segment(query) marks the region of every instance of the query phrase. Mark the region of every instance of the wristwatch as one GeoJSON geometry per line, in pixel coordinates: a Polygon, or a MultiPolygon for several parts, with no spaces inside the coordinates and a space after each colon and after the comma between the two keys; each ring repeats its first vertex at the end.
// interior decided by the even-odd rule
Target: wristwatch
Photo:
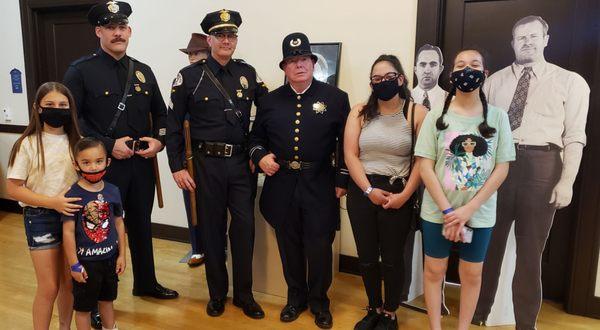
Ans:
{"type": "Polygon", "coordinates": [[[372,186],[370,186],[363,192],[365,196],[368,196],[373,190],[372,186]]]}

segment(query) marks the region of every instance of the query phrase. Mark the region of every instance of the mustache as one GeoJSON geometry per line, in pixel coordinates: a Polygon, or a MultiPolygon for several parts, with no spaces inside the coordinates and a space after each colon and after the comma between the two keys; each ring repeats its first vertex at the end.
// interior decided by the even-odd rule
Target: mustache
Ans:
{"type": "Polygon", "coordinates": [[[122,42],[126,42],[126,40],[121,38],[116,38],[112,40],[111,39],[111,43],[122,42]]]}

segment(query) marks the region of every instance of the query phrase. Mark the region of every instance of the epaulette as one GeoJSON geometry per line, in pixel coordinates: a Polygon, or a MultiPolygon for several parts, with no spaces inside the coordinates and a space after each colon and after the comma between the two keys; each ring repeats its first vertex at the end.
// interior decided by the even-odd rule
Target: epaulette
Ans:
{"type": "Polygon", "coordinates": [[[77,65],[84,62],[88,61],[97,57],[97,55],[98,54],[94,53],[93,54],[86,56],[80,58],[72,62],[71,65],[77,65]]]}

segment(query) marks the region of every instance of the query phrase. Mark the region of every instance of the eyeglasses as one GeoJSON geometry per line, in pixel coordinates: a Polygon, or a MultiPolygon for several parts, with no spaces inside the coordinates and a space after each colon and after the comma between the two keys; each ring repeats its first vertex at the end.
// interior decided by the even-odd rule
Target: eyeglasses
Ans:
{"type": "Polygon", "coordinates": [[[238,39],[238,35],[234,33],[215,33],[211,35],[216,38],[219,42],[223,42],[226,38],[227,39],[231,41],[235,41],[238,39]]]}
{"type": "Polygon", "coordinates": [[[460,144],[464,147],[470,146],[472,147],[476,146],[476,142],[474,141],[465,141],[460,144]]]}
{"type": "Polygon", "coordinates": [[[370,78],[370,80],[372,84],[376,84],[380,83],[384,81],[396,80],[397,78],[401,76],[399,73],[395,72],[389,72],[382,76],[380,75],[375,75],[370,78]]]}

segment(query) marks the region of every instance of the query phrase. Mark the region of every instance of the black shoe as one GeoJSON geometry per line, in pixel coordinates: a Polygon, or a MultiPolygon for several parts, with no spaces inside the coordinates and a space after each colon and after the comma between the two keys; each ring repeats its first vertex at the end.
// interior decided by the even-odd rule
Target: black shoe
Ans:
{"type": "Polygon", "coordinates": [[[378,323],[381,316],[376,310],[376,309],[369,307],[367,307],[367,315],[355,325],[354,330],[370,330],[375,328],[375,327],[378,323]]]}
{"type": "Polygon", "coordinates": [[[159,299],[176,299],[179,295],[177,291],[166,288],[161,285],[157,283],[154,288],[148,291],[145,291],[133,289],[132,293],[135,296],[148,296],[153,297],[159,299]]]}
{"type": "Polygon", "coordinates": [[[212,317],[217,317],[223,314],[223,313],[225,309],[225,299],[211,299],[208,303],[206,309],[207,314],[212,317]]]}
{"type": "Polygon", "coordinates": [[[260,319],[264,318],[265,314],[263,310],[259,304],[255,301],[253,299],[249,302],[245,302],[237,301],[234,299],[233,301],[233,305],[243,309],[244,314],[249,317],[255,319],[260,319]]]}
{"type": "Polygon", "coordinates": [[[102,323],[100,315],[98,311],[91,313],[91,327],[94,329],[101,330],[102,328],[102,323]]]}
{"type": "Polygon", "coordinates": [[[332,328],[333,322],[332,316],[329,310],[326,311],[323,311],[314,313],[315,317],[315,323],[319,328],[324,329],[328,329],[332,328]]]}
{"type": "Polygon", "coordinates": [[[481,326],[485,327],[486,325],[486,318],[478,315],[474,315],[472,319],[471,324],[479,326],[481,326]]]}
{"type": "Polygon", "coordinates": [[[396,315],[394,313],[394,317],[392,320],[392,316],[386,313],[382,313],[378,323],[374,329],[375,330],[397,330],[398,328],[398,324],[396,315]]]}
{"type": "Polygon", "coordinates": [[[280,321],[288,323],[289,322],[291,322],[295,320],[299,317],[302,312],[303,312],[308,308],[305,306],[301,306],[299,307],[288,304],[287,304],[282,310],[280,314],[280,321]]]}

